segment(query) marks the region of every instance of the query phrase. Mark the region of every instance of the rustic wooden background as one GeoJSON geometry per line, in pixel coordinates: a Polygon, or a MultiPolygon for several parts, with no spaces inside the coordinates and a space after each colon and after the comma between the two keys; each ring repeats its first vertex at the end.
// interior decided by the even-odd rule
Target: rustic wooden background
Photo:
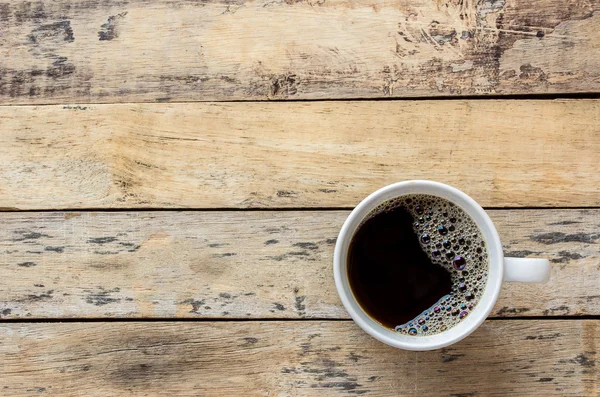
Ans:
{"type": "Polygon", "coordinates": [[[30,0],[0,1],[0,395],[113,396],[132,395],[249,396],[591,396],[600,396],[600,19],[600,0],[30,0]],[[353,206],[369,193],[391,182],[421,178],[442,181],[464,190],[489,210],[502,238],[506,255],[548,257],[553,265],[548,285],[506,285],[490,319],[468,339],[442,350],[416,353],[390,348],[370,338],[350,320],[336,294],[332,274],[332,254],[338,230],[353,206]]]}

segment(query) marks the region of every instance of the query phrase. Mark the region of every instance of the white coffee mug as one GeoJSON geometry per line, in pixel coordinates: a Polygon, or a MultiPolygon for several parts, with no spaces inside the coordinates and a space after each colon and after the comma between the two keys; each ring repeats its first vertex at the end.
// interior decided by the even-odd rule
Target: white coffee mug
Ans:
{"type": "Polygon", "coordinates": [[[550,271],[549,260],[533,258],[505,258],[497,231],[488,215],[478,203],[464,193],[453,187],[437,182],[422,180],[415,180],[396,183],[385,187],[375,192],[363,200],[350,214],[341,229],[336,243],[334,255],[334,276],[337,289],[343,305],[357,324],[370,335],[382,342],[395,347],[410,350],[430,350],[444,347],[463,339],[481,325],[491,311],[497,300],[503,281],[538,282],[547,282],[550,271]],[[385,327],[366,314],[353,295],[349,284],[347,270],[347,255],[351,239],[363,219],[378,205],[390,199],[407,194],[429,194],[449,200],[463,209],[477,224],[487,244],[489,263],[488,278],[485,289],[478,303],[467,317],[456,325],[440,333],[427,336],[413,336],[397,332],[385,327]]]}

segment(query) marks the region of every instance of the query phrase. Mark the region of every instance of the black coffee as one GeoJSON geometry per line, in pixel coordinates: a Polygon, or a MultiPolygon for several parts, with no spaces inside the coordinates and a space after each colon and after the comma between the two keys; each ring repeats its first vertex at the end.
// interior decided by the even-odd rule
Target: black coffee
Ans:
{"type": "Polygon", "coordinates": [[[385,326],[408,335],[428,335],[440,332],[455,325],[467,316],[481,298],[487,278],[488,262],[483,236],[473,220],[459,207],[449,201],[430,195],[405,195],[386,202],[376,208],[364,219],[352,238],[348,255],[348,275],[351,289],[359,304],[368,315],[385,326]]]}

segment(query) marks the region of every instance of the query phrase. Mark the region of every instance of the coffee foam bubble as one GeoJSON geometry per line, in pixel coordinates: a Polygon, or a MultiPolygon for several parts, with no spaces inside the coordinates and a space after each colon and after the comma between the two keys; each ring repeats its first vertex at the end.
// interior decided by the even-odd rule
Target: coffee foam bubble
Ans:
{"type": "Polygon", "coordinates": [[[480,300],[486,286],[489,264],[487,248],[482,234],[474,221],[462,208],[447,200],[436,196],[421,194],[412,194],[400,196],[382,203],[370,212],[361,223],[361,226],[367,220],[378,214],[400,207],[406,208],[413,217],[413,230],[418,235],[421,247],[432,262],[446,269],[451,274],[452,292],[448,295],[441,297],[438,302],[409,322],[397,325],[394,329],[399,333],[416,336],[425,336],[442,332],[456,325],[470,314],[480,300]]]}

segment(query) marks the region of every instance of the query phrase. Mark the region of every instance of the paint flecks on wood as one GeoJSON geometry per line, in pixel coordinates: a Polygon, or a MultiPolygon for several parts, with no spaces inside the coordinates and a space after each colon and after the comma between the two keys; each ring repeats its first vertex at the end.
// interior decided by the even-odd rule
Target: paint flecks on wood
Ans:
{"type": "Polygon", "coordinates": [[[68,42],[73,42],[75,39],[71,25],[70,20],[64,20],[62,21],[46,24],[42,24],[32,30],[32,33],[28,37],[33,44],[39,44],[45,41],[56,39],[68,42]]]}
{"type": "Polygon", "coordinates": [[[410,3],[332,0],[282,1],[277,0],[193,1],[97,1],[77,2],[61,0],[51,2],[18,0],[0,4],[0,19],[7,32],[0,39],[0,54],[5,61],[0,69],[0,102],[18,104],[76,102],[115,102],[213,100],[408,97],[420,96],[597,92],[600,88],[598,59],[588,56],[595,51],[599,40],[600,3],[596,0],[572,3],[549,0],[514,2],[489,0],[475,1],[418,1],[410,3]],[[54,56],[68,59],[72,74],[56,79],[40,75],[54,56]],[[28,49],[20,48],[24,39],[28,41],[28,49]]]}
{"type": "MultiPolygon", "coordinates": [[[[0,213],[0,257],[3,274],[0,285],[11,318],[103,317],[210,318],[349,318],[338,298],[331,271],[335,238],[349,211],[159,212],[131,212],[81,213],[76,218],[57,212],[0,213]]],[[[489,211],[505,244],[507,254],[524,257],[546,257],[552,261],[552,272],[549,283],[545,285],[506,283],[492,315],[504,317],[586,315],[599,315],[600,295],[598,244],[600,240],[584,239],[547,244],[529,238],[540,231],[570,235],[590,235],[598,229],[599,210],[497,210],[489,211]]]]}
{"type": "Polygon", "coordinates": [[[95,305],[96,306],[101,306],[114,303],[118,303],[122,300],[113,295],[120,292],[120,288],[117,287],[106,291],[103,287],[98,287],[92,291],[86,291],[85,299],[86,303],[95,305]]]}
{"type": "Polygon", "coordinates": [[[119,26],[121,22],[127,14],[127,11],[115,15],[109,16],[107,22],[102,25],[100,31],[98,31],[98,36],[100,41],[109,41],[119,37],[119,26]]]}

